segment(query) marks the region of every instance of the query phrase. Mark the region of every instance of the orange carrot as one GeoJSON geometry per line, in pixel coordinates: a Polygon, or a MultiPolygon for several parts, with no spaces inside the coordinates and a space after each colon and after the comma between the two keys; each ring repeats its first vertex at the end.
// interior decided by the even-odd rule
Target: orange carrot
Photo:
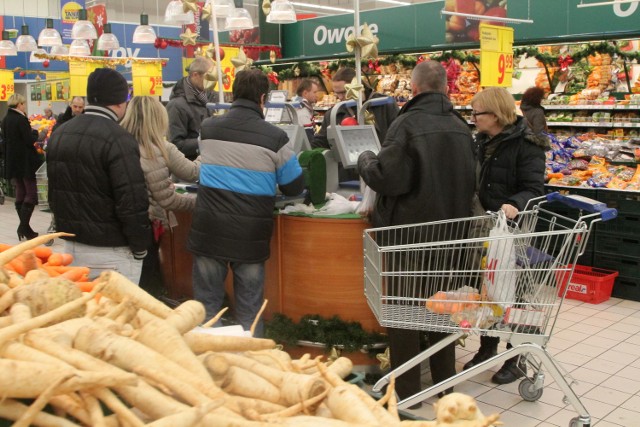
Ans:
{"type": "Polygon", "coordinates": [[[80,282],[76,281],[75,283],[82,292],[91,292],[95,284],[93,283],[95,282],[80,282]]]}
{"type": "Polygon", "coordinates": [[[46,264],[50,266],[59,266],[63,265],[62,254],[56,253],[52,253],[49,257],[46,264]]]}
{"type": "Polygon", "coordinates": [[[62,258],[62,265],[66,265],[64,266],[70,265],[73,261],[73,257],[71,254],[63,253],[61,254],[62,258]]]}
{"type": "Polygon", "coordinates": [[[12,245],[1,243],[0,244],[0,252],[2,252],[12,247],[12,245]]]}
{"type": "Polygon", "coordinates": [[[44,246],[39,246],[33,249],[36,256],[44,262],[46,262],[52,253],[52,252],[51,248],[44,246]]]}
{"type": "Polygon", "coordinates": [[[61,274],[60,276],[67,279],[71,281],[77,281],[83,277],[88,275],[90,270],[86,267],[74,267],[62,273],[61,274]]]}
{"type": "Polygon", "coordinates": [[[60,274],[55,268],[55,267],[47,265],[47,263],[44,263],[41,268],[45,271],[46,271],[49,276],[52,277],[56,277],[60,275],[60,274]]]}

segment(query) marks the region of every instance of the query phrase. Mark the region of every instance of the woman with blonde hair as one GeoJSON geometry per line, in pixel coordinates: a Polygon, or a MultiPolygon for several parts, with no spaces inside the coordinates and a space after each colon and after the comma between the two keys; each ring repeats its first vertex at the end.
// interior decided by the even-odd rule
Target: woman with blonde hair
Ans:
{"type": "Polygon", "coordinates": [[[38,138],[38,132],[32,128],[26,113],[26,100],[24,96],[14,93],[8,100],[9,109],[1,124],[5,148],[5,157],[6,161],[4,178],[8,180],[15,186],[15,208],[20,220],[17,232],[19,240],[35,238],[39,235],[30,227],[30,220],[34,209],[38,202],[36,180],[36,171],[42,163],[34,145],[38,138]]]}
{"type": "MultiPolygon", "coordinates": [[[[476,141],[478,145],[477,195],[481,206],[475,208],[477,215],[487,211],[495,212],[502,210],[509,219],[515,218],[520,211],[524,210],[529,200],[544,194],[545,150],[549,148],[549,142],[546,137],[534,134],[528,126],[526,119],[516,114],[515,100],[505,88],[491,87],[478,92],[471,101],[472,110],[472,119],[477,129],[476,141]]],[[[510,383],[526,374],[526,362],[515,357],[506,361],[502,367],[491,379],[493,383],[504,384],[510,383]]],[[[473,358],[463,366],[468,369],[496,355],[499,341],[498,337],[481,336],[481,347],[473,358]]],[[[512,348],[509,343],[506,348],[512,348]]]]}
{"type": "Polygon", "coordinates": [[[131,133],[139,143],[141,164],[145,177],[149,198],[149,215],[153,225],[155,250],[150,250],[143,264],[140,286],[156,296],[163,288],[159,262],[159,240],[166,227],[171,227],[177,224],[175,217],[171,211],[192,211],[195,206],[195,197],[176,193],[171,179],[171,175],[188,182],[194,182],[199,178],[200,160],[192,161],[186,159],[176,146],[166,140],[169,123],[166,109],[155,97],[137,96],[131,99],[121,125],[131,133]]]}

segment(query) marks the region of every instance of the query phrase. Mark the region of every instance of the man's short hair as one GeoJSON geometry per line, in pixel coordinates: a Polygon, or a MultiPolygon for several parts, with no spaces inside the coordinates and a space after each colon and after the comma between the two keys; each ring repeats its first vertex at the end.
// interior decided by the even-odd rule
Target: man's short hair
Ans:
{"type": "Polygon", "coordinates": [[[312,89],[313,85],[318,85],[318,82],[312,79],[306,79],[302,80],[298,87],[296,91],[297,96],[302,96],[302,92],[308,91],[312,89]]]}
{"type": "Polygon", "coordinates": [[[233,100],[244,99],[260,104],[262,95],[266,95],[269,91],[269,79],[260,70],[255,69],[239,71],[235,76],[232,88],[233,100]]]}
{"type": "Polygon", "coordinates": [[[71,103],[72,103],[77,100],[79,100],[84,104],[85,104],[85,100],[84,97],[80,96],[75,96],[71,99],[71,103]]]}
{"type": "Polygon", "coordinates": [[[340,68],[333,77],[331,81],[343,81],[349,83],[351,82],[356,75],[356,71],[353,68],[347,67],[343,68],[340,68]]]}
{"type": "Polygon", "coordinates": [[[196,57],[189,67],[189,76],[193,73],[203,74],[209,71],[213,64],[211,60],[205,57],[200,56],[196,57]]]}
{"type": "Polygon", "coordinates": [[[411,74],[411,81],[418,89],[419,93],[426,92],[436,92],[446,94],[447,92],[447,82],[446,71],[442,65],[438,62],[433,60],[428,60],[416,65],[411,74]]]}

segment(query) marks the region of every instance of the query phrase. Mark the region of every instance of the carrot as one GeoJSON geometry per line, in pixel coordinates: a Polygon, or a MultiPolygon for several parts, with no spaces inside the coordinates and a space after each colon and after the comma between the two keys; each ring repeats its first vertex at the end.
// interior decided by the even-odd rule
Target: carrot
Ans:
{"type": "Polygon", "coordinates": [[[93,289],[94,285],[95,285],[93,281],[91,282],[79,282],[77,281],[75,282],[79,289],[84,293],[89,292],[93,289]]]}
{"type": "Polygon", "coordinates": [[[125,297],[129,297],[132,303],[134,303],[138,308],[142,308],[159,317],[164,318],[168,317],[173,312],[170,308],[146,292],[138,286],[116,271],[109,271],[101,273],[100,277],[107,283],[102,291],[103,295],[117,302],[121,302],[125,297]]]}
{"type": "Polygon", "coordinates": [[[49,266],[60,266],[64,265],[63,262],[62,254],[58,253],[52,253],[48,258],[46,264],[49,266]]]}
{"type": "Polygon", "coordinates": [[[12,247],[0,253],[0,266],[4,265],[22,253],[26,250],[30,250],[47,242],[52,239],[59,237],[66,236],[73,236],[73,234],[65,233],[51,233],[53,234],[42,235],[35,238],[19,244],[12,247]]]}
{"type": "Polygon", "coordinates": [[[247,337],[239,337],[217,336],[195,332],[188,332],[182,336],[186,342],[194,353],[198,354],[210,351],[230,351],[241,352],[245,351],[269,349],[275,348],[275,342],[270,339],[266,339],[247,337]]]}
{"type": "Polygon", "coordinates": [[[11,270],[24,277],[27,273],[26,268],[27,268],[21,255],[19,257],[12,259],[6,266],[5,264],[5,268],[10,268],[11,270]]]}
{"type": "Polygon", "coordinates": [[[60,276],[71,281],[76,281],[80,280],[83,276],[87,277],[90,272],[90,269],[86,267],[73,267],[60,275],[60,276]]]}
{"type": "Polygon", "coordinates": [[[0,243],[0,252],[3,252],[12,247],[13,246],[8,244],[2,243],[0,243]]]}
{"type": "Polygon", "coordinates": [[[44,262],[46,262],[50,256],[53,252],[52,249],[46,246],[37,246],[37,247],[33,249],[35,254],[38,258],[44,262]]]}
{"type": "Polygon", "coordinates": [[[45,272],[51,277],[56,277],[60,275],[60,274],[56,268],[57,267],[51,266],[46,263],[42,265],[41,269],[45,272]]]}
{"type": "Polygon", "coordinates": [[[74,257],[70,254],[64,253],[61,254],[62,258],[62,265],[66,265],[64,266],[70,265],[73,261],[74,257]]]}

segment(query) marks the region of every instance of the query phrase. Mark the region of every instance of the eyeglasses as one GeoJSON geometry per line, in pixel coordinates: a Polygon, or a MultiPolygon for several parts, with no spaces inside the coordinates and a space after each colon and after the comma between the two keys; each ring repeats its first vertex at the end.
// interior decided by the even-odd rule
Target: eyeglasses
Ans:
{"type": "Polygon", "coordinates": [[[493,114],[492,112],[486,111],[484,112],[472,112],[471,114],[473,118],[476,118],[477,116],[489,114],[493,114]]]}
{"type": "Polygon", "coordinates": [[[333,93],[337,96],[338,95],[344,95],[348,92],[346,91],[336,91],[333,93]]]}

